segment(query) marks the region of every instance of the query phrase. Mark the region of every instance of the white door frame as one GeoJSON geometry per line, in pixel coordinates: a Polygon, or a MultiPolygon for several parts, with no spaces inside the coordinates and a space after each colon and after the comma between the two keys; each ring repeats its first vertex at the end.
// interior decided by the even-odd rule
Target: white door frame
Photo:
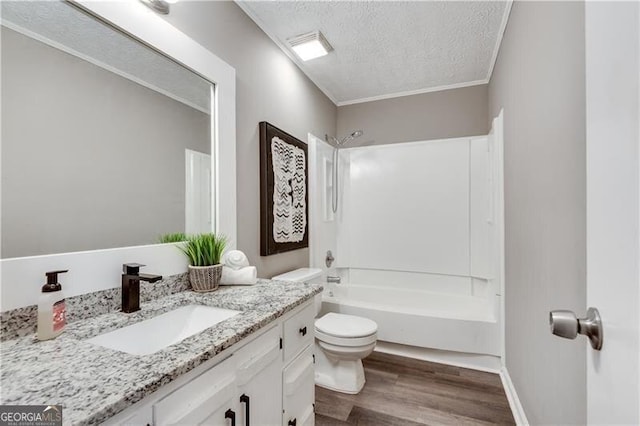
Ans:
{"type": "Polygon", "coordinates": [[[184,229],[186,234],[194,234],[210,232],[213,228],[212,217],[212,194],[211,190],[212,176],[212,162],[211,155],[190,149],[185,149],[185,225],[184,229]]]}
{"type": "Polygon", "coordinates": [[[585,2],[586,60],[587,221],[587,305],[598,308],[602,317],[604,334],[602,351],[596,352],[587,343],[587,418],[589,424],[640,424],[640,274],[639,270],[640,250],[640,149],[640,5],[635,2],[585,2]]]}

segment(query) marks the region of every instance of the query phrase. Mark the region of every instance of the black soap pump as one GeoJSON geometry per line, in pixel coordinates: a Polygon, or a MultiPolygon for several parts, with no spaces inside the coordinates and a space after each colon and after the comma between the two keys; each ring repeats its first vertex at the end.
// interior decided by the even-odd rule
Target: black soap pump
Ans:
{"type": "Polygon", "coordinates": [[[55,338],[62,333],[66,324],[66,313],[65,298],[62,287],[58,281],[58,274],[68,272],[68,270],[58,270],[45,273],[48,282],[43,286],[38,305],[38,319],[37,336],[39,340],[47,340],[55,338]]]}

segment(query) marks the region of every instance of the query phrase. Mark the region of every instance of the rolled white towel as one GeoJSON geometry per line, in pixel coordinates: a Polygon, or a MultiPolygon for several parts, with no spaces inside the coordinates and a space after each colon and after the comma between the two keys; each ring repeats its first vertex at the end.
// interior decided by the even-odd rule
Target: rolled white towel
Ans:
{"type": "Polygon", "coordinates": [[[257,271],[256,267],[252,266],[248,266],[235,270],[230,268],[226,266],[223,266],[221,279],[220,281],[220,285],[251,285],[256,284],[257,280],[257,271]]]}
{"type": "Polygon", "coordinates": [[[236,250],[232,250],[224,254],[223,260],[223,264],[229,268],[234,270],[238,270],[241,268],[251,266],[247,257],[242,251],[236,250]]]}

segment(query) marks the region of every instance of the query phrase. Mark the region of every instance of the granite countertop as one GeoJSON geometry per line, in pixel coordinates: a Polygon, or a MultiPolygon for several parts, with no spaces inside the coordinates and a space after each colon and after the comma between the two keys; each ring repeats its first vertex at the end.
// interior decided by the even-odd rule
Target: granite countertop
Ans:
{"type": "Polygon", "coordinates": [[[260,280],[257,285],[223,287],[211,293],[182,292],[141,304],[141,310],[131,314],[114,312],[69,324],[63,334],[54,340],[39,342],[33,335],[0,343],[0,404],[40,405],[63,404],[63,420],[65,424],[95,424],[107,419],[196,367],[311,298],[322,290],[322,285],[260,280]],[[182,341],[150,355],[137,356],[98,346],[84,341],[94,336],[141,321],[189,304],[198,304],[242,311],[241,313],[182,341]]]}

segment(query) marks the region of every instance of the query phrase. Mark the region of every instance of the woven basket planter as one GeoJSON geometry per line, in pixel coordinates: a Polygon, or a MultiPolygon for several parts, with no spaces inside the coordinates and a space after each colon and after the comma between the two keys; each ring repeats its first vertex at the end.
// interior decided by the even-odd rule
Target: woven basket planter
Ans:
{"type": "Polygon", "coordinates": [[[193,291],[198,292],[210,292],[218,289],[222,273],[223,264],[217,264],[219,265],[207,266],[201,266],[203,267],[189,265],[189,280],[193,291]]]}

